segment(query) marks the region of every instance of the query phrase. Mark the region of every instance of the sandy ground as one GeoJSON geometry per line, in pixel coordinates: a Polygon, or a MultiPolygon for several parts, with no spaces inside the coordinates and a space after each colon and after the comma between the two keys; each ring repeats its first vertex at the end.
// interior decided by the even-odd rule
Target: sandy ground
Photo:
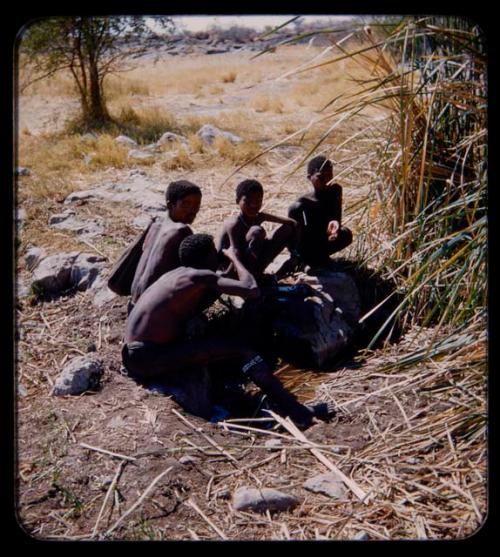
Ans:
{"type": "MultiPolygon", "coordinates": [[[[424,534],[430,538],[450,538],[473,531],[478,524],[474,511],[454,519],[453,508],[447,501],[445,527],[437,518],[424,526],[414,519],[422,496],[409,493],[410,509],[394,485],[393,467],[386,474],[370,468],[370,446],[379,442],[388,430],[400,434],[401,400],[408,416],[418,416],[420,399],[410,388],[398,391],[401,377],[377,374],[374,368],[350,361],[321,374],[282,364],[278,376],[304,401],[317,400],[323,385],[338,385],[329,395],[339,402],[361,399],[350,411],[340,411],[330,424],[318,423],[305,433],[309,441],[324,446],[326,457],[374,498],[372,503],[363,503],[349,488],[340,500],[303,489],[305,479],[328,470],[305,445],[284,430],[230,430],[186,414],[172,401],[142,388],[120,374],[120,345],[126,313],[124,299],[116,298],[99,310],[92,306],[89,294],[84,292],[33,305],[24,299],[17,305],[19,366],[18,371],[18,516],[26,533],[40,539],[200,540],[375,539],[414,539],[424,534]],[[69,358],[95,352],[104,363],[105,372],[101,390],[75,397],[51,397],[52,385],[69,358]],[[270,515],[233,511],[230,498],[240,486],[277,488],[297,496],[300,504],[292,511],[270,515]],[[399,500],[398,517],[385,502],[399,500]],[[271,438],[282,439],[279,448],[265,446],[271,438]],[[399,398],[388,395],[387,386],[393,386],[399,398]]],[[[304,81],[302,75],[283,80],[258,79],[249,60],[239,60],[241,79],[220,85],[216,93],[209,93],[210,84],[194,92],[164,92],[152,77],[152,95],[134,98],[134,105],[166,108],[178,118],[208,118],[227,113],[230,122],[235,112],[249,115],[248,126],[237,131],[265,147],[281,137],[286,121],[299,128],[318,116],[318,112],[289,98],[293,86],[304,81]],[[262,95],[286,100],[288,110],[256,112],[255,103],[262,95]]],[[[232,211],[234,183],[241,177],[255,177],[265,184],[267,210],[283,211],[307,186],[303,170],[284,180],[292,160],[299,161],[308,151],[290,141],[258,163],[245,168],[226,181],[235,169],[233,164],[201,165],[190,170],[174,170],[166,175],[159,162],[141,169],[159,187],[183,176],[203,186],[203,205],[193,228],[216,234],[223,219],[232,211]]],[[[70,232],[45,230],[48,215],[61,210],[61,200],[29,201],[29,189],[39,170],[33,167],[33,176],[20,178],[19,187],[28,217],[20,236],[21,256],[30,241],[52,253],[74,249],[92,251],[92,246],[112,261],[136,232],[130,222],[144,211],[128,204],[81,203],[75,207],[80,215],[99,216],[106,225],[106,234],[85,245],[70,232]]],[[[44,92],[18,98],[20,142],[25,134],[37,135],[59,131],[78,106],[73,99],[44,92]]],[[[366,144],[338,148],[333,154],[345,191],[345,207],[362,198],[371,171],[369,163],[350,171],[350,156],[366,144]]],[[[239,62],[234,55],[166,59],[161,72],[177,71],[192,75],[222,65],[232,67],[239,62]]],[[[406,465],[406,480],[418,480],[417,465],[433,467],[445,460],[447,448],[428,448],[427,452],[409,449],[388,457],[406,465]]],[[[96,186],[104,181],[127,181],[133,166],[123,169],[109,168],[72,177],[74,191],[96,186]]],[[[275,76],[290,68],[291,55],[286,54],[273,66],[260,57],[258,72],[275,76]]],[[[337,129],[332,149],[368,124],[362,119],[356,126],[337,129]]],[[[29,274],[21,258],[18,262],[20,279],[29,282],[29,274]]],[[[310,51],[292,55],[301,62],[312,56],[310,51]]]]}

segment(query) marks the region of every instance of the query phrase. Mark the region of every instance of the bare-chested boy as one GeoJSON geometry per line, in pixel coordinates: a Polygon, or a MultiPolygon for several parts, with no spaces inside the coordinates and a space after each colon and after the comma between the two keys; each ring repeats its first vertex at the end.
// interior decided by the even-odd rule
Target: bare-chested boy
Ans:
{"type": "Polygon", "coordinates": [[[179,247],[182,240],[193,233],[189,225],[193,223],[200,208],[202,193],[198,186],[186,180],[180,180],[170,183],[166,191],[167,214],[162,222],[153,223],[144,241],[143,252],[135,274],[131,289],[131,301],[129,305],[129,311],[137,301],[144,291],[163,274],[179,266],[179,247]]]}
{"type": "Polygon", "coordinates": [[[259,278],[266,268],[286,246],[292,254],[296,240],[296,222],[290,218],[277,216],[261,211],[263,199],[263,187],[257,180],[247,179],[238,184],[236,190],[236,202],[239,206],[240,211],[226,219],[223,225],[218,247],[219,255],[230,245],[249,271],[259,278]],[[281,224],[268,239],[264,229],[261,225],[264,221],[281,224]]]}
{"type": "Polygon", "coordinates": [[[242,370],[269,398],[278,407],[280,412],[289,416],[300,425],[307,426],[312,422],[312,412],[298,402],[294,396],[286,391],[262,358],[242,340],[225,338],[204,338],[196,340],[186,340],[185,328],[189,320],[202,311],[221,293],[248,298],[259,297],[259,289],[253,276],[247,271],[231,248],[224,250],[224,255],[233,263],[238,279],[223,277],[215,272],[218,262],[218,256],[211,236],[204,234],[192,234],[182,241],[179,251],[181,266],[163,275],[142,294],[128,317],[122,352],[123,364],[131,376],[145,381],[168,379],[169,375],[188,369],[199,369],[203,366],[220,361],[236,360],[242,362],[242,370]]]}
{"type": "Polygon", "coordinates": [[[330,261],[329,255],[340,251],[352,243],[352,233],[350,229],[342,226],[342,187],[338,184],[329,184],[333,177],[332,163],[325,156],[321,155],[310,160],[307,167],[307,175],[314,188],[312,192],[301,197],[290,206],[288,215],[298,223],[299,237],[297,249],[302,260],[307,264],[313,266],[326,266],[330,261]]]}

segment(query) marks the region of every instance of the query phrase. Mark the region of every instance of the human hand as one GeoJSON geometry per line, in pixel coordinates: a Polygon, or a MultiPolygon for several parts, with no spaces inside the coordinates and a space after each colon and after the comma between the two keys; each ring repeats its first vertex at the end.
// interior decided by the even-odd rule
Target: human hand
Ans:
{"type": "Polygon", "coordinates": [[[327,230],[328,241],[333,241],[337,239],[340,226],[339,222],[335,220],[333,220],[328,223],[327,230]]]}

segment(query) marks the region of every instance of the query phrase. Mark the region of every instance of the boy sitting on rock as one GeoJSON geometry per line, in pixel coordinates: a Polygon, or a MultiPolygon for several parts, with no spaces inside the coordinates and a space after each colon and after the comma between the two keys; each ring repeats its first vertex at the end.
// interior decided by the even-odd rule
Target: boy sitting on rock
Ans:
{"type": "Polygon", "coordinates": [[[328,266],[330,259],[330,255],[338,252],[352,243],[352,233],[350,229],[342,226],[342,187],[338,184],[329,184],[333,177],[332,164],[325,156],[319,155],[310,160],[307,167],[307,176],[313,186],[313,191],[301,197],[290,206],[288,215],[298,223],[299,238],[297,250],[303,262],[314,267],[328,266]]]}
{"type": "Polygon", "coordinates": [[[178,180],[170,183],[166,191],[167,213],[163,221],[153,223],[144,241],[143,252],[135,274],[131,289],[131,299],[129,305],[129,311],[146,289],[165,273],[180,266],[179,253],[179,247],[182,240],[193,233],[189,225],[193,223],[200,208],[202,193],[198,186],[186,180],[178,180]]]}
{"type": "MultiPolygon", "coordinates": [[[[257,180],[247,179],[238,184],[236,190],[236,202],[241,210],[224,221],[218,249],[220,255],[230,246],[232,247],[245,266],[259,281],[265,269],[286,246],[292,254],[296,240],[296,223],[293,219],[274,215],[261,211],[263,199],[263,187],[257,180]],[[263,221],[281,224],[268,238],[262,225],[263,221]]],[[[290,267],[289,259],[276,274],[283,274],[283,267],[290,267]]]]}

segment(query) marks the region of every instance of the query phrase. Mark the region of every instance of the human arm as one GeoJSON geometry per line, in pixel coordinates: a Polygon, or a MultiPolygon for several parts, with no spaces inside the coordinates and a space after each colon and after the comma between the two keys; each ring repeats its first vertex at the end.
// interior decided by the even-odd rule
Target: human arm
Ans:
{"type": "Polygon", "coordinates": [[[225,277],[226,273],[214,272],[206,270],[196,271],[192,278],[193,282],[197,284],[201,284],[218,294],[224,294],[240,296],[245,299],[250,298],[256,298],[260,295],[260,291],[254,278],[234,255],[234,251],[230,248],[222,250],[235,268],[238,275],[237,279],[225,277]]]}
{"type": "Polygon", "coordinates": [[[271,222],[281,224],[289,224],[295,227],[297,226],[297,220],[289,217],[283,217],[264,212],[260,211],[258,215],[258,223],[267,222],[271,222]]]}

